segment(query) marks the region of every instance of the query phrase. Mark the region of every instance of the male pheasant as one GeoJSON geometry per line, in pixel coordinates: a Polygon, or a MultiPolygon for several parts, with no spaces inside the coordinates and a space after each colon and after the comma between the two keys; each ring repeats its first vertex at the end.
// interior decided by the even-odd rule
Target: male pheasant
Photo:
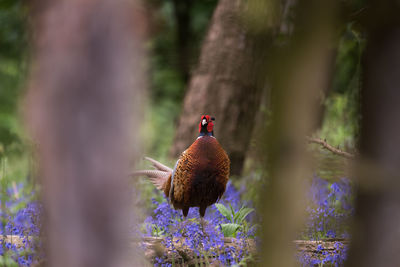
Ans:
{"type": "Polygon", "coordinates": [[[135,171],[133,175],[146,175],[156,187],[164,192],[166,197],[169,198],[174,208],[182,210],[184,217],[186,217],[190,207],[199,207],[200,218],[204,217],[207,207],[217,202],[222,196],[225,191],[226,185],[229,178],[230,161],[226,153],[217,140],[213,135],[214,118],[207,115],[203,115],[199,124],[199,135],[192,145],[182,153],[177,161],[173,170],[151,158],[145,158],[152,163],[156,170],[149,170],[135,171]]]}

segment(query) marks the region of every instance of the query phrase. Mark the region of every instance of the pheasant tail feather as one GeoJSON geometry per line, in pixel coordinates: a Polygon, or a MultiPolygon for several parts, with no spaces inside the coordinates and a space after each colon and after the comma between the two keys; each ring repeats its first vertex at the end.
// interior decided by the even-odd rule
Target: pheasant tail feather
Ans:
{"type": "Polygon", "coordinates": [[[160,190],[164,190],[165,189],[165,185],[168,180],[170,175],[172,175],[170,173],[156,170],[142,170],[138,171],[131,172],[132,176],[147,176],[151,182],[155,185],[156,188],[160,190]]]}
{"type": "Polygon", "coordinates": [[[130,174],[133,176],[147,176],[151,182],[155,185],[156,188],[160,190],[165,191],[167,187],[169,184],[168,182],[170,178],[172,173],[172,169],[153,159],[148,157],[144,158],[152,163],[152,165],[157,169],[155,170],[143,170],[135,171],[130,174]]]}

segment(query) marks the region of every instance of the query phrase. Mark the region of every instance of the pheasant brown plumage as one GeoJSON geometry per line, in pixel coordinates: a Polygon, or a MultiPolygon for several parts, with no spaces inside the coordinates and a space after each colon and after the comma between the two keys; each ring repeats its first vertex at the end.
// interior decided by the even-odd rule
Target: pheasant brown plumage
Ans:
{"type": "Polygon", "coordinates": [[[204,218],[206,208],[219,200],[225,191],[226,185],[229,178],[230,161],[226,153],[213,135],[213,122],[209,115],[203,115],[199,127],[200,135],[190,147],[181,154],[173,170],[152,159],[148,158],[157,170],[136,171],[133,175],[146,175],[158,189],[162,190],[170,200],[175,209],[181,209],[186,218],[190,207],[200,207],[200,216],[204,218]]]}

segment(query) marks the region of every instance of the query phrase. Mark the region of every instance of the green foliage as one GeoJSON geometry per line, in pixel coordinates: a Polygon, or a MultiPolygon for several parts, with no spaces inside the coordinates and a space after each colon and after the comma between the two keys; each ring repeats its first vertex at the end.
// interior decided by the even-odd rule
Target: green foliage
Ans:
{"type": "Polygon", "coordinates": [[[152,228],[152,234],[150,235],[157,237],[162,237],[166,234],[165,230],[161,227],[157,226],[156,224],[152,224],[151,226],[152,228]]]}
{"type": "Polygon", "coordinates": [[[3,27],[0,27],[0,58],[8,58],[17,59],[22,57],[22,55],[26,48],[26,41],[25,22],[27,10],[23,3],[26,1],[18,0],[2,0],[0,3],[0,23],[3,27]]]}
{"type": "Polygon", "coordinates": [[[28,199],[24,202],[21,202],[17,205],[13,207],[18,211],[18,205],[24,206],[36,197],[30,193],[36,190],[37,185],[33,181],[31,176],[30,178],[27,174],[31,172],[30,160],[28,157],[28,153],[24,153],[23,155],[16,155],[9,158],[4,156],[0,158],[0,201],[18,200],[18,197],[22,195],[26,196],[30,196],[33,198],[28,199]],[[6,193],[7,188],[15,188],[16,191],[14,192],[13,197],[15,199],[1,199],[9,194],[6,193]],[[25,186],[17,186],[22,184],[25,186]]]}
{"type": "Polygon", "coordinates": [[[353,109],[354,107],[351,102],[351,100],[347,94],[333,94],[326,102],[326,108],[324,122],[321,129],[317,135],[324,139],[328,140],[328,143],[334,146],[344,146],[350,148],[355,148],[355,139],[358,133],[358,116],[353,109]]]}
{"type": "Polygon", "coordinates": [[[18,98],[24,79],[26,70],[25,65],[25,60],[27,48],[27,36],[25,26],[26,15],[27,11],[22,0],[3,0],[0,4],[0,36],[0,156],[6,153],[22,152],[22,142],[20,137],[19,124],[17,117],[17,106],[18,98]]]}
{"type": "Polygon", "coordinates": [[[335,72],[333,77],[332,92],[325,102],[325,110],[324,119],[321,130],[316,134],[320,137],[327,140],[331,145],[338,146],[354,149],[359,130],[359,103],[361,67],[360,66],[361,57],[365,44],[365,40],[361,39],[359,34],[354,28],[352,23],[349,23],[345,29],[340,39],[337,52],[335,72]]]}
{"type": "MultiPolygon", "coordinates": [[[[151,53],[150,61],[151,71],[151,97],[156,105],[165,100],[168,100],[179,106],[182,101],[185,89],[184,75],[179,68],[179,53],[181,53],[178,41],[177,26],[175,16],[175,7],[172,1],[153,1],[153,6],[157,7],[154,11],[154,20],[158,27],[157,32],[150,41],[149,46],[151,53]]],[[[193,1],[189,13],[190,19],[187,40],[189,53],[188,54],[190,65],[195,65],[201,42],[208,25],[210,17],[217,2],[216,0],[209,0],[205,1],[193,1]]]]}
{"type": "Polygon", "coordinates": [[[14,267],[18,267],[19,266],[17,262],[6,253],[4,256],[0,256],[0,266],[14,267]]]}
{"type": "Polygon", "coordinates": [[[361,54],[364,46],[364,40],[359,37],[360,35],[353,27],[350,22],[345,29],[339,41],[339,45],[337,51],[335,71],[333,82],[333,89],[335,92],[343,94],[350,90],[358,90],[358,83],[354,84],[354,80],[359,80],[359,72],[361,54]]]}
{"type": "Polygon", "coordinates": [[[254,209],[252,208],[240,207],[242,208],[238,211],[236,213],[231,205],[229,205],[229,209],[223,205],[219,203],[216,203],[215,205],[219,212],[226,218],[231,222],[229,223],[221,224],[220,226],[223,233],[225,237],[236,237],[236,235],[238,231],[242,231],[246,232],[249,230],[248,227],[247,221],[245,219],[250,213],[254,211],[254,209]]]}
{"type": "Polygon", "coordinates": [[[229,220],[232,221],[232,218],[230,210],[223,205],[222,204],[216,203],[215,205],[220,213],[229,220]]]}
{"type": "Polygon", "coordinates": [[[167,157],[169,149],[171,148],[175,130],[175,125],[174,120],[179,112],[180,107],[169,101],[165,101],[162,103],[149,107],[142,125],[141,132],[141,140],[143,140],[143,146],[146,155],[154,158],[173,168],[174,163],[169,161],[167,157]]]}
{"type": "Polygon", "coordinates": [[[233,223],[227,223],[225,224],[221,224],[220,226],[223,233],[225,237],[236,237],[236,234],[239,229],[240,229],[240,225],[233,223]]]}
{"type": "Polygon", "coordinates": [[[254,211],[254,209],[252,208],[247,208],[243,207],[236,213],[235,214],[232,209],[233,215],[233,222],[235,222],[239,224],[243,224],[245,219],[250,213],[254,211]]]}

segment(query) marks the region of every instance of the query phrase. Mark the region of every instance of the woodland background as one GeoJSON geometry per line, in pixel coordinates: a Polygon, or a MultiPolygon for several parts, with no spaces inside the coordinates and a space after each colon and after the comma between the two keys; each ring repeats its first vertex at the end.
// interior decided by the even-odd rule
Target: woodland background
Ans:
{"type": "Polygon", "coordinates": [[[23,183],[25,192],[39,189],[48,214],[45,223],[49,236],[47,249],[50,263],[61,262],[67,266],[107,266],[116,261],[124,266],[124,250],[118,246],[127,223],[123,217],[131,207],[126,205],[127,189],[135,187],[143,193],[136,205],[145,205],[151,198],[150,186],[141,180],[133,184],[125,178],[128,171],[142,164],[140,157],[145,154],[172,166],[178,155],[192,143],[197,134],[197,124],[201,114],[211,114],[216,117],[215,135],[231,157],[232,183],[247,185],[245,197],[261,204],[258,210],[264,222],[261,237],[264,241],[262,263],[268,266],[289,266],[292,251],[286,247],[302,221],[302,204],[305,177],[312,177],[313,173],[332,181],[343,176],[352,176],[356,187],[356,214],[353,223],[353,237],[348,266],[397,266],[399,246],[400,201],[398,173],[400,128],[399,85],[399,4],[395,1],[261,1],[205,0],[93,1],[45,1],[1,0],[0,7],[0,151],[2,166],[2,203],[6,202],[6,187],[23,183]],[[352,162],[307,142],[307,137],[318,137],[339,149],[357,155],[357,160],[352,162]],[[81,252],[73,249],[82,238],[87,241],[81,252]],[[100,205],[101,211],[87,212],[100,205]],[[95,224],[97,230],[84,232],[95,224]],[[67,241],[60,246],[59,239],[67,241]]]}

